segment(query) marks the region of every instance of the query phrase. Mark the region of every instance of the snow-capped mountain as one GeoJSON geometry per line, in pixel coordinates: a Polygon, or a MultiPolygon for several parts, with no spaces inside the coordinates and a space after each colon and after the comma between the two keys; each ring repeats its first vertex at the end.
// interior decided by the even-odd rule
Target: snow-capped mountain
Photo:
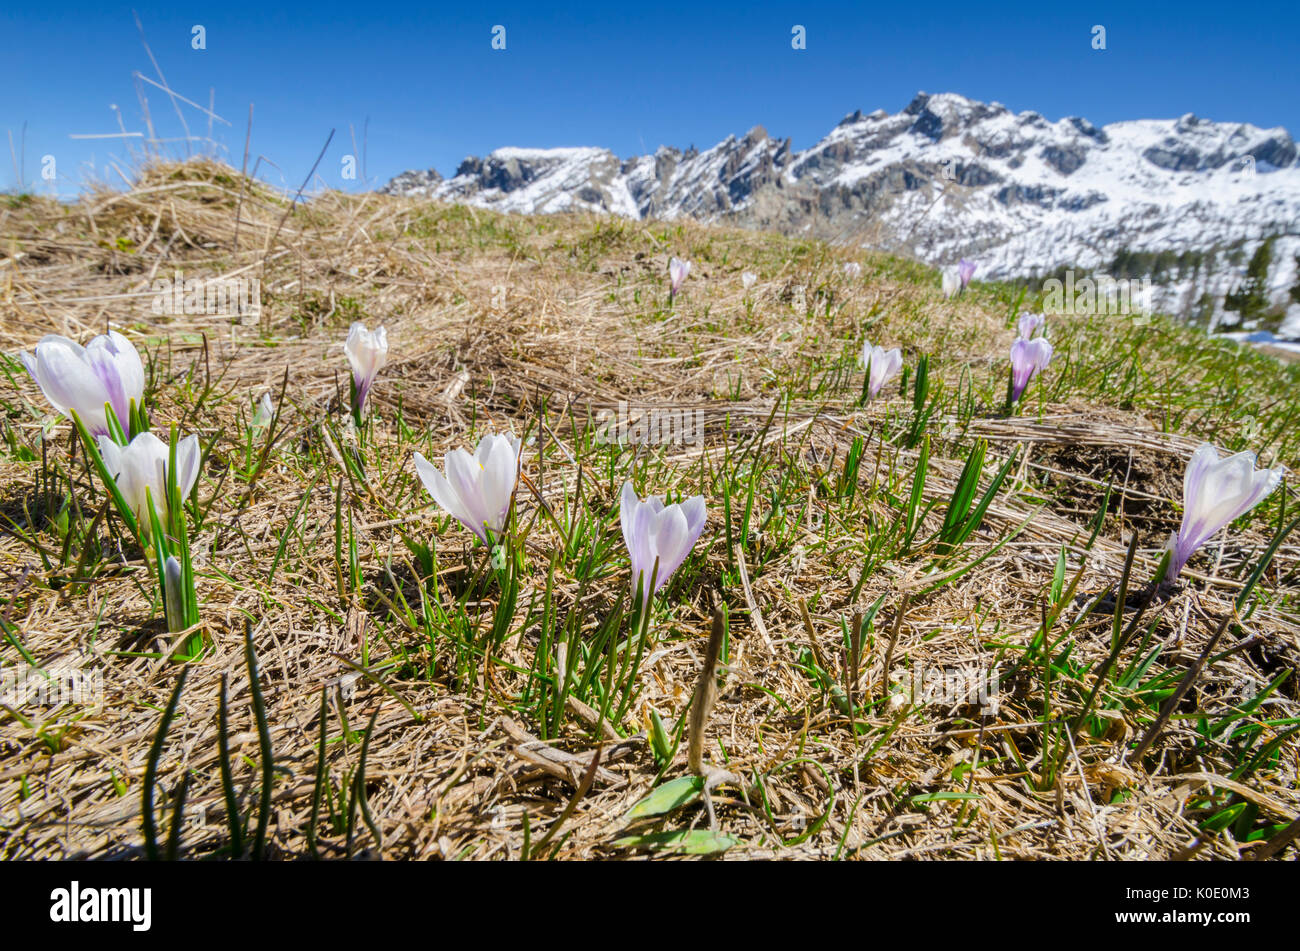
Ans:
{"type": "Polygon", "coordinates": [[[965,257],[979,262],[978,278],[1044,277],[1062,268],[1121,277],[1152,276],[1154,308],[1220,320],[1224,295],[1242,286],[1251,256],[1265,239],[1273,238],[1267,290],[1273,312],[1286,312],[1281,333],[1300,337],[1300,154],[1286,131],[1184,116],[1175,120],[1135,120],[1098,127],[1079,117],[1051,122],[1035,112],[1018,113],[953,94],[920,94],[902,112],[853,113],[806,151],[792,152],[789,140],[772,140],[761,126],[703,151],[660,147],[655,153],[622,160],[604,148],[498,149],[485,158],[467,158],[449,180],[433,172],[405,172],[380,190],[518,212],[596,211],[636,218],[693,218],[794,233],[909,254],[935,265],[965,257]]]}

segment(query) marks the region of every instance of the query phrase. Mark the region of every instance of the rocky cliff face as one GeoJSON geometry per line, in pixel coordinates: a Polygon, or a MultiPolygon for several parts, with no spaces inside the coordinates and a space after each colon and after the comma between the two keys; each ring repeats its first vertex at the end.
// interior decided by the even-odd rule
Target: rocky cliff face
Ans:
{"type": "MultiPolygon", "coordinates": [[[[955,94],[920,95],[899,112],[852,113],[813,146],[795,153],[788,140],[772,139],[761,126],[700,152],[666,148],[622,161],[605,148],[499,149],[483,159],[469,158],[445,181],[435,171],[402,173],[380,190],[521,212],[595,211],[635,218],[694,218],[817,236],[828,240],[895,251],[940,265],[964,256],[980,262],[979,277],[1040,276],[1066,266],[1105,273],[1123,251],[1167,258],[1194,252],[1198,263],[1157,273],[1154,305],[1179,313],[1201,312],[1241,283],[1251,253],[1265,237],[1275,236],[1270,286],[1277,307],[1288,306],[1288,291],[1300,278],[1300,162],[1295,144],[1285,130],[1206,120],[1190,115],[1174,120],[1137,120],[1096,127],[1081,117],[1049,121],[1035,112],[1013,113],[1000,104],[975,102],[955,94]]],[[[1292,303],[1286,325],[1300,336],[1300,305],[1292,303]]]]}

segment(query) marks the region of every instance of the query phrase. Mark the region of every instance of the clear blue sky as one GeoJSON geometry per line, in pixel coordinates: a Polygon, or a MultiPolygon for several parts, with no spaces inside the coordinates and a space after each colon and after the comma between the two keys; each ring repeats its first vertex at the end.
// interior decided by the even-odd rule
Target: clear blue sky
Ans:
{"type": "MultiPolygon", "coordinates": [[[[338,130],[319,174],[336,188],[362,188],[342,178],[342,155],[351,152],[350,123],[360,146],[367,117],[367,172],[376,184],[404,169],[433,167],[449,175],[463,157],[506,145],[601,145],[625,157],[665,144],[706,147],[757,124],[806,148],[854,108],[900,110],[918,90],[951,91],[1055,118],[1080,114],[1099,124],[1128,118],[1171,117],[1189,113],[1300,132],[1300,3],[1028,3],[997,6],[970,2],[823,3],[671,4],[585,3],[547,9],[536,3],[314,3],[285,11],[229,0],[219,3],[135,4],[159,66],[173,89],[205,105],[213,88],[217,112],[232,123],[213,130],[235,166],[241,161],[249,102],[255,105],[251,151],[277,164],[259,173],[273,183],[297,187],[332,128],[338,130]],[[792,25],[806,27],[807,50],[791,50],[792,25]],[[1091,28],[1106,26],[1107,50],[1091,49],[1091,28]],[[491,49],[492,26],[506,26],[506,50],[491,49]],[[191,49],[194,24],[206,29],[206,51],[191,49]]],[[[16,146],[26,121],[26,181],[48,190],[39,179],[41,156],[54,155],[61,194],[75,193],[91,165],[102,178],[109,159],[128,159],[121,140],[71,140],[69,133],[115,133],[114,102],[129,130],[145,129],[132,71],[156,78],[126,4],[69,2],[9,4],[0,13],[0,131],[12,130],[16,146]]],[[[159,136],[179,136],[181,127],[164,92],[144,86],[159,136]]],[[[0,188],[13,188],[15,179],[6,139],[0,141],[0,188]]],[[[185,106],[192,133],[207,134],[207,118],[185,106]]]]}

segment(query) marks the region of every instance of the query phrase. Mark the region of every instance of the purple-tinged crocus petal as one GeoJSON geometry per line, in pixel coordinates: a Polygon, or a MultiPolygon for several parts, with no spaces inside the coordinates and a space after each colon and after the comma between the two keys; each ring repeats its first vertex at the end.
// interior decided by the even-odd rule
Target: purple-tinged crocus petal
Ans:
{"type": "MultiPolygon", "coordinates": [[[[1019,337],[1027,340],[1033,338],[1035,334],[1040,328],[1044,328],[1045,318],[1044,314],[1036,314],[1025,312],[1020,315],[1018,322],[1018,327],[1019,337]]],[[[1045,334],[1045,328],[1042,333],[1045,334]]]]}
{"type": "Polygon", "coordinates": [[[625,482],[620,495],[620,521],[631,564],[631,576],[633,593],[641,585],[643,601],[648,603],[652,594],[662,588],[681,565],[697,541],[704,527],[707,517],[703,496],[695,496],[680,503],[665,506],[662,497],[652,496],[644,500],[639,499],[630,482],[625,482]],[[652,575],[654,579],[654,591],[649,590],[652,575]]]}
{"type": "Polygon", "coordinates": [[[93,338],[86,346],[85,353],[89,364],[104,386],[107,398],[124,430],[129,436],[131,402],[141,403],[144,386],[144,371],[142,361],[133,345],[121,334],[116,331],[93,338]]]}
{"type": "Polygon", "coordinates": [[[977,265],[968,259],[962,258],[958,264],[958,276],[962,291],[966,288],[975,273],[977,265]]]}
{"type": "Polygon", "coordinates": [[[143,403],[144,373],[139,354],[126,338],[116,331],[93,338],[85,348],[61,335],[47,335],[36,345],[34,355],[23,353],[22,360],[29,373],[40,386],[47,399],[58,412],[70,418],[74,410],[92,436],[106,435],[109,431],[105,403],[111,406],[126,436],[130,437],[130,409],[132,402],[139,408],[143,403]]]}
{"type": "Polygon", "coordinates": [[[1012,390],[1011,399],[1012,403],[1018,401],[1033,376],[1045,369],[1049,363],[1053,354],[1053,346],[1043,336],[1029,340],[1018,338],[1012,345],[1010,354],[1012,379],[1012,390]]]}
{"type": "Polygon", "coordinates": [[[887,351],[880,347],[865,342],[859,363],[869,372],[869,379],[867,384],[868,396],[874,399],[885,384],[900,372],[902,365],[901,349],[895,348],[887,351]]]}
{"type": "Polygon", "coordinates": [[[352,369],[358,413],[364,413],[370,389],[378,373],[388,362],[388,344],[385,326],[370,332],[362,322],[354,322],[351,326],[345,344],[345,351],[352,369]]]}
{"type": "Polygon", "coordinates": [[[1198,447],[1189,461],[1184,480],[1184,515],[1180,529],[1170,539],[1171,557],[1168,580],[1176,578],[1192,554],[1221,529],[1254,508],[1276,488],[1285,472],[1284,467],[1256,469],[1256,454],[1245,451],[1220,459],[1216,449],[1206,442],[1198,447]]]}
{"type": "Polygon", "coordinates": [[[691,266],[691,262],[672,257],[669,263],[670,287],[670,297],[675,297],[689,273],[691,266]]]}

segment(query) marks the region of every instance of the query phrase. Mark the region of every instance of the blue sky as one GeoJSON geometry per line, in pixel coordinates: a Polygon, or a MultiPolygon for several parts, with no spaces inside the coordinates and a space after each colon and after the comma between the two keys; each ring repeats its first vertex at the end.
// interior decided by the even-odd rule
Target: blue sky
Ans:
{"type": "MultiPolygon", "coordinates": [[[[214,89],[216,112],[232,124],[214,124],[214,134],[235,166],[241,162],[249,103],[254,103],[251,152],[272,162],[258,174],[276,184],[297,187],[333,127],[337,132],[318,174],[329,185],[356,190],[363,183],[343,179],[343,156],[353,151],[350,124],[373,184],[404,169],[433,167],[449,175],[463,157],[504,146],[602,145],[624,157],[666,145],[706,147],[758,124],[806,148],[853,109],[898,111],[918,90],[955,92],[1048,116],[1083,115],[1098,124],[1127,119],[1186,114],[1300,130],[1300,4],[1197,3],[892,3],[882,9],[859,3],[646,4],[590,3],[545,7],[535,3],[373,4],[322,2],[277,11],[246,2],[135,4],[158,64],[172,89],[205,105],[214,89]],[[791,49],[791,27],[806,27],[807,49],[791,49]],[[1093,51],[1091,29],[1106,26],[1107,50],[1093,51]],[[495,24],[506,26],[506,50],[490,48],[495,24]],[[206,50],[192,49],[192,26],[205,27],[206,50]]],[[[132,71],[157,79],[127,6],[71,0],[58,4],[9,4],[0,14],[0,129],[13,132],[16,151],[26,122],[25,177],[39,188],[42,157],[53,155],[60,194],[73,194],[91,173],[120,184],[109,160],[129,171],[128,149],[120,140],[76,140],[68,135],[118,131],[110,103],[119,105],[127,130],[145,129],[132,71]]],[[[180,136],[181,126],[163,91],[144,86],[159,136],[180,136]]],[[[207,119],[197,109],[183,107],[192,134],[207,134],[207,119]]],[[[13,188],[16,178],[9,155],[0,155],[0,188],[13,188]]]]}

